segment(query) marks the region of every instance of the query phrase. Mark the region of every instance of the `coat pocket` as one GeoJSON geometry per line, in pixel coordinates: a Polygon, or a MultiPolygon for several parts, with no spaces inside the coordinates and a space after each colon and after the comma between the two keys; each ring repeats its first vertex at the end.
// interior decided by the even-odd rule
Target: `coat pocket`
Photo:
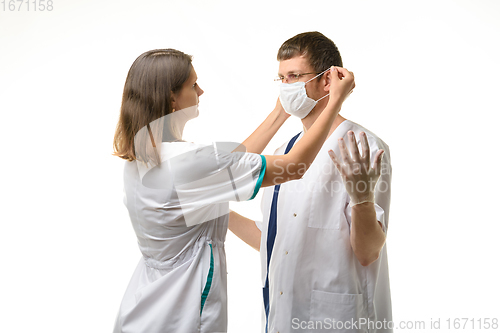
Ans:
{"type": "Polygon", "coordinates": [[[342,191],[334,191],[329,188],[335,183],[320,182],[315,184],[313,188],[313,193],[311,193],[311,198],[308,225],[311,228],[336,230],[340,229],[340,220],[342,204],[344,199],[342,191]]]}
{"type": "Polygon", "coordinates": [[[363,332],[367,332],[367,327],[362,325],[363,321],[360,322],[360,318],[365,318],[364,313],[363,298],[363,294],[342,294],[313,290],[311,295],[310,314],[310,321],[315,322],[322,322],[325,332],[333,330],[336,332],[363,332]]]}

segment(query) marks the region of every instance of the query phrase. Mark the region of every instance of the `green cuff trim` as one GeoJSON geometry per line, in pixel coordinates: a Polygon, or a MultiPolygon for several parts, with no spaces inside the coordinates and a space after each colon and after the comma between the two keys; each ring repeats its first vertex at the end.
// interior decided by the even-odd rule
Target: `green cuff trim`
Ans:
{"type": "Polygon", "coordinates": [[[253,200],[259,191],[262,184],[263,179],[266,169],[266,160],[264,156],[265,155],[260,155],[262,162],[262,164],[259,177],[257,181],[256,188],[255,186],[254,192],[252,196],[249,200],[253,200]]]}
{"type": "Polygon", "coordinates": [[[212,244],[208,244],[210,245],[211,253],[210,263],[210,267],[206,283],[202,294],[201,301],[200,317],[201,317],[204,306],[210,290],[212,282],[213,277],[214,265],[213,251],[212,244]]]}

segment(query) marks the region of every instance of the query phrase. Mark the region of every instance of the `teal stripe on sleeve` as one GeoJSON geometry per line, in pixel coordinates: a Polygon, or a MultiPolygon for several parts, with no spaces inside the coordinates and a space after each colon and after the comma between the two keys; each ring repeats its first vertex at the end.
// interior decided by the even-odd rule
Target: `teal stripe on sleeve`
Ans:
{"type": "Polygon", "coordinates": [[[213,251],[212,244],[208,244],[210,245],[211,252],[210,265],[209,273],[208,274],[206,283],[203,291],[201,299],[201,303],[200,316],[202,315],[202,312],[211,287],[213,277],[214,265],[213,251]]]}
{"type": "Polygon", "coordinates": [[[266,160],[264,156],[265,155],[260,155],[262,162],[259,178],[258,177],[257,183],[252,196],[249,200],[252,200],[256,196],[259,191],[262,184],[263,179],[266,169],[266,160]]]}

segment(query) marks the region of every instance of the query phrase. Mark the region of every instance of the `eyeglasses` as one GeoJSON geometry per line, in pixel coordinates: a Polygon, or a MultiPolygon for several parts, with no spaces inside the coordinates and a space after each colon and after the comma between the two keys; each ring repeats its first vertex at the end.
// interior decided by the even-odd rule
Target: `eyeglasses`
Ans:
{"type": "Polygon", "coordinates": [[[298,81],[301,75],[302,76],[312,74],[319,74],[322,72],[318,73],[315,73],[316,72],[312,73],[294,74],[288,74],[285,76],[279,76],[273,80],[276,81],[280,81],[283,83],[293,83],[298,82],[298,81]]]}

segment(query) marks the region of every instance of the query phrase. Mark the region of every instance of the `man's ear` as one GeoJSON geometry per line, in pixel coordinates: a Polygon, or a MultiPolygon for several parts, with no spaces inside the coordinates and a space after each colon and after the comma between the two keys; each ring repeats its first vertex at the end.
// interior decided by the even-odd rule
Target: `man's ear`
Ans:
{"type": "Polygon", "coordinates": [[[328,91],[330,90],[331,76],[331,71],[327,71],[324,75],[324,91],[328,91]]]}

